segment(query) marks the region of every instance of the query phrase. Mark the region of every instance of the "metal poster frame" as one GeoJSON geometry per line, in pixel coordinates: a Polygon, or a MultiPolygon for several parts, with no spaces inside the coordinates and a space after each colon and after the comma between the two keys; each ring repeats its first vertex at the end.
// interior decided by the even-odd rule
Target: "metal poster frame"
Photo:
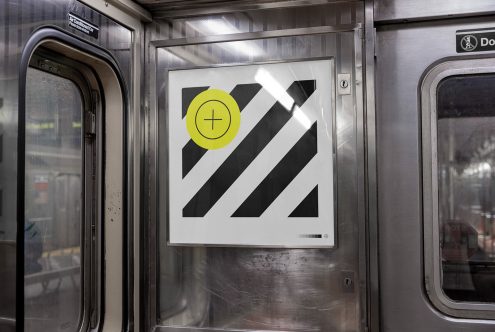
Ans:
{"type": "MultiPolygon", "coordinates": [[[[333,188],[333,232],[334,242],[333,246],[321,245],[302,246],[286,245],[258,245],[228,244],[210,244],[188,243],[171,243],[170,238],[170,196],[168,193],[167,204],[167,244],[171,246],[202,247],[241,247],[264,248],[292,248],[296,249],[311,248],[329,248],[334,249],[338,247],[337,224],[338,217],[337,204],[337,183],[336,179],[337,163],[336,143],[337,139],[336,134],[336,116],[337,112],[336,93],[336,85],[337,73],[335,69],[335,62],[334,57],[316,57],[314,58],[304,59],[269,61],[262,61],[249,63],[203,66],[187,66],[179,68],[169,69],[164,73],[166,76],[166,85],[169,86],[170,72],[195,69],[228,68],[247,66],[278,64],[317,61],[326,60],[331,61],[330,83],[331,87],[331,110],[330,108],[332,123],[332,161],[333,172],[332,176],[333,188]]],[[[170,115],[169,104],[169,88],[166,91],[166,113],[170,115]]],[[[170,177],[170,158],[167,158],[166,172],[170,177]]],[[[167,139],[166,148],[166,152],[168,156],[170,152],[170,143],[167,139]]],[[[170,129],[167,116],[166,120],[167,136],[169,134],[170,129]]],[[[170,178],[167,182],[167,192],[170,193],[170,178]]]]}

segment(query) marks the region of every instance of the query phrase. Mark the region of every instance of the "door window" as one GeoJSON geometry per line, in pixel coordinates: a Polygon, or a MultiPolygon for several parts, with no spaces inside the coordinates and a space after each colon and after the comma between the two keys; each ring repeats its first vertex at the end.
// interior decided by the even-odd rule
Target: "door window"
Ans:
{"type": "Polygon", "coordinates": [[[441,286],[446,295],[454,301],[485,302],[495,302],[495,93],[495,75],[490,74],[450,76],[439,83],[437,93],[437,133],[438,211],[441,260],[441,286]]]}
{"type": "Polygon", "coordinates": [[[25,331],[75,331],[79,329],[82,313],[82,302],[83,276],[82,272],[83,236],[84,177],[83,172],[83,116],[84,104],[80,88],[72,81],[56,74],[29,67],[27,73],[26,100],[25,171],[25,223],[24,227],[25,255],[25,331]]]}

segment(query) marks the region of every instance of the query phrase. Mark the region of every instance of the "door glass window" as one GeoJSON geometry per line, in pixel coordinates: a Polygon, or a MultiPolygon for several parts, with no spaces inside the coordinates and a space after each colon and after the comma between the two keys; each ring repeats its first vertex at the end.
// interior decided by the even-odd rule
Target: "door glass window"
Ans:
{"type": "Polygon", "coordinates": [[[437,124],[438,192],[438,210],[441,258],[441,283],[444,293],[451,299],[455,301],[482,302],[495,302],[495,124],[495,75],[490,74],[453,76],[443,80],[438,86],[437,95],[437,110],[438,120],[437,124]]]}
{"type": "Polygon", "coordinates": [[[29,67],[27,74],[26,98],[25,213],[24,237],[25,243],[25,331],[78,331],[81,314],[82,294],[81,252],[82,248],[83,167],[82,124],[83,102],[80,90],[71,80],[29,67]]]}

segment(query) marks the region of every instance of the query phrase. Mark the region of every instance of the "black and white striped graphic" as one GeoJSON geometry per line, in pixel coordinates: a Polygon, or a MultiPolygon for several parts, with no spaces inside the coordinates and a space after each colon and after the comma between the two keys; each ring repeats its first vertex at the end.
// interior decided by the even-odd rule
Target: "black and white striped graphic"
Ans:
{"type": "MultiPolygon", "coordinates": [[[[191,138],[182,150],[182,176],[185,177],[207,151],[207,150],[194,143],[191,138]]],[[[252,84],[238,84],[230,93],[237,103],[241,112],[252,99],[257,94],[261,88],[261,84],[256,83],[252,84]]],[[[210,87],[193,87],[191,88],[186,88],[182,89],[182,116],[185,117],[189,105],[196,95],[208,89],[210,87]]]]}
{"type": "MultiPolygon", "coordinates": [[[[275,167],[264,179],[261,183],[250,195],[236,211],[233,215],[235,217],[259,217],[309,162],[317,154],[317,123],[315,122],[312,126],[275,167]]],[[[318,211],[303,211],[301,217],[318,217],[318,211]],[[308,214],[303,213],[308,212],[308,214]]]]}
{"type": "MultiPolygon", "coordinates": [[[[228,157],[183,209],[183,217],[203,217],[258,155],[270,142],[275,135],[279,132],[292,116],[291,112],[287,110],[277,101],[244,139],[228,157]]],[[[293,165],[280,165],[280,167],[288,166],[284,170],[284,177],[280,173],[267,177],[267,183],[256,192],[252,198],[247,200],[233,216],[238,217],[251,217],[251,210],[261,203],[266,208],[274,198],[274,192],[269,198],[263,190],[269,190],[274,187],[285,187],[299,172],[287,172],[293,165]]],[[[294,99],[296,106],[302,106],[316,89],[316,82],[311,80],[293,82],[287,90],[288,95],[294,99]]],[[[304,153],[304,149],[308,147],[315,151],[311,157],[316,153],[316,128],[314,125],[313,142],[309,142],[307,138],[297,149],[288,156],[289,161],[301,161],[295,154],[304,153]]],[[[183,161],[185,152],[183,148],[183,161]]],[[[258,216],[265,210],[263,209],[258,216]]]]}
{"type": "Polygon", "coordinates": [[[170,142],[169,160],[170,164],[170,243],[189,244],[270,245],[333,246],[333,168],[332,139],[331,60],[321,60],[295,63],[177,71],[170,78],[169,132],[170,142]],[[185,118],[189,105],[198,94],[210,88],[226,90],[236,101],[241,112],[241,126],[238,134],[228,146],[215,150],[206,150],[192,141],[185,130],[185,118]],[[306,234],[319,234],[310,237],[306,234]]]}

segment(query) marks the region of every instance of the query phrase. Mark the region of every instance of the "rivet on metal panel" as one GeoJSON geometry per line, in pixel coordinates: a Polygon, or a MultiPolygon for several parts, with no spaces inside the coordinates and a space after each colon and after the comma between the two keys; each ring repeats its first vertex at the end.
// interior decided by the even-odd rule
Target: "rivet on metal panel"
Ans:
{"type": "Polygon", "coordinates": [[[347,95],[351,93],[350,74],[338,74],[337,80],[338,82],[338,94],[341,95],[347,95]]]}
{"type": "Polygon", "coordinates": [[[350,271],[343,271],[342,274],[342,287],[344,292],[346,293],[350,293],[354,292],[354,272],[350,271]]]}

